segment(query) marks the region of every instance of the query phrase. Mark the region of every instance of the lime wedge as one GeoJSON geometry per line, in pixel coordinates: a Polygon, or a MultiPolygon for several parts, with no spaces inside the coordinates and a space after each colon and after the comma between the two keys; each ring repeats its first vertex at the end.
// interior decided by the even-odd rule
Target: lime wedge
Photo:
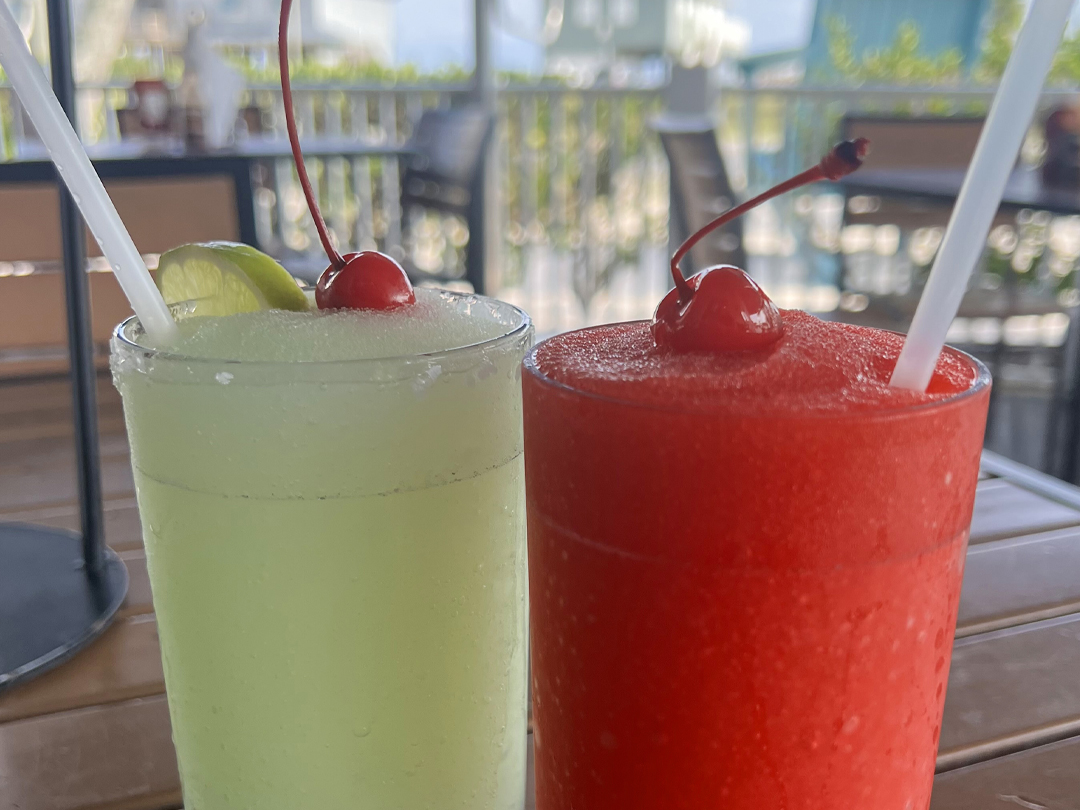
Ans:
{"type": "Polygon", "coordinates": [[[167,304],[194,302],[193,314],[204,316],[221,316],[266,309],[305,310],[309,308],[307,297],[287,271],[269,256],[245,244],[225,242],[182,245],[161,255],[156,276],[157,284],[167,304]]]}

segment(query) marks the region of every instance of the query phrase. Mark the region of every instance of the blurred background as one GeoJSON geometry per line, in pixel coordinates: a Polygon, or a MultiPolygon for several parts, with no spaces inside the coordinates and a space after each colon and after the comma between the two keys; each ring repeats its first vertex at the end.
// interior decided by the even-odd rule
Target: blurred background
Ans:
{"type": "MultiPolygon", "coordinates": [[[[688,270],[723,261],[744,266],[782,307],[800,307],[826,317],[904,330],[930,266],[995,88],[1026,9],[1022,0],[302,0],[294,7],[292,66],[302,141],[327,219],[342,249],[378,248],[397,256],[419,282],[475,289],[525,307],[542,335],[597,322],[648,317],[669,285],[665,259],[678,239],[730,206],[818,161],[838,138],[865,134],[875,142],[872,159],[850,182],[803,189],[762,207],[694,250],[688,270]]],[[[79,128],[148,261],[176,242],[213,238],[243,239],[274,255],[298,276],[313,280],[325,264],[287,152],[275,48],[278,8],[275,0],[74,0],[72,8],[79,128]]],[[[1064,41],[951,341],[990,363],[996,379],[987,447],[1074,482],[1080,433],[1074,327],[1080,242],[1080,32],[1078,27],[1064,41]]],[[[0,72],[0,377],[10,379],[61,372],[65,361],[55,194],[37,135],[0,72]]],[[[90,261],[98,353],[125,307],[103,259],[90,261]]],[[[4,0],[10,3],[36,56],[49,63],[45,0],[4,0]]]]}

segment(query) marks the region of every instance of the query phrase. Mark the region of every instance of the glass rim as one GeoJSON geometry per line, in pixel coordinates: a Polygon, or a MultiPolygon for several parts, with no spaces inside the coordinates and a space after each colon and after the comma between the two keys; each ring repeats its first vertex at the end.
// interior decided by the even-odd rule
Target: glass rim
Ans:
{"type": "MultiPolygon", "coordinates": [[[[567,331],[538,342],[527,351],[522,362],[524,371],[541,383],[571,395],[605,403],[665,413],[709,416],[713,415],[746,419],[845,419],[858,418],[862,420],[912,413],[952,406],[978,395],[991,385],[992,377],[988,367],[979,359],[957,348],[947,345],[942,350],[955,353],[969,363],[976,374],[969,387],[940,399],[904,405],[893,405],[856,411],[830,412],[778,413],[759,415],[753,412],[726,412],[720,409],[710,409],[680,407],[678,403],[671,405],[644,402],[592,392],[555,379],[539,370],[536,362],[537,352],[548,342],[564,336],[601,329],[615,324],[601,324],[567,331]]],[[[622,323],[648,323],[644,320],[619,322],[622,323]]],[[[875,330],[901,335],[893,330],[875,330]]]]}
{"type": "MultiPolygon", "coordinates": [[[[488,348],[492,348],[525,336],[533,326],[531,317],[521,308],[504,301],[475,293],[464,293],[439,289],[438,294],[458,300],[473,299],[503,309],[516,317],[517,323],[507,327],[498,335],[468,344],[433,351],[362,358],[323,360],[247,360],[194,356],[143,345],[126,334],[129,327],[142,329],[137,315],[131,315],[115,327],[111,338],[125,350],[168,362],[193,366],[211,366],[232,365],[268,369],[279,367],[327,368],[370,367],[391,364],[406,365],[417,362],[429,363],[440,359],[466,356],[488,348]]],[[[185,304],[170,305],[171,311],[185,304]]]]}

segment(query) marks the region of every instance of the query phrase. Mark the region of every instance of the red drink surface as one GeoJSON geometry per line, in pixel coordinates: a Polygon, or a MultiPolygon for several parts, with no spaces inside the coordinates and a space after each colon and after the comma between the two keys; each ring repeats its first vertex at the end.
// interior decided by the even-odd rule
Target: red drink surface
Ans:
{"type": "Polygon", "coordinates": [[[855,810],[926,810],[929,798],[989,391],[986,371],[962,354],[946,351],[927,394],[899,391],[886,386],[903,338],[884,332],[820,321],[801,312],[783,312],[785,334],[770,352],[680,356],[655,350],[647,323],[616,324],[563,335],[539,345],[526,361],[524,400],[537,810],[855,810]]]}

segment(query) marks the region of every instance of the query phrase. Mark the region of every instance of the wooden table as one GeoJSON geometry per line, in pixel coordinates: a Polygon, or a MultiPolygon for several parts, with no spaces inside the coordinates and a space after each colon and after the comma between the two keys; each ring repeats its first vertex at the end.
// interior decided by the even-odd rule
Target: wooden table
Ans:
{"type": "MultiPolygon", "coordinates": [[[[182,142],[173,140],[157,142],[135,139],[89,147],[87,151],[102,180],[192,177],[222,177],[230,180],[235,196],[240,241],[258,246],[254,200],[252,190],[252,169],[257,163],[291,158],[289,143],[284,139],[259,136],[252,136],[228,148],[217,150],[193,151],[185,148],[182,142]]],[[[401,145],[367,143],[345,137],[305,139],[301,146],[306,157],[399,158],[412,154],[411,148],[401,145]]],[[[54,182],[55,169],[43,147],[23,149],[16,161],[0,161],[0,184],[54,182]]]]}
{"type": "MultiPolygon", "coordinates": [[[[869,195],[925,199],[950,204],[957,199],[967,169],[907,169],[872,169],[856,172],[842,179],[840,184],[848,195],[869,195]]],[[[1080,214],[1080,188],[1055,187],[1044,185],[1039,169],[1023,167],[1014,170],[1008,179],[1001,203],[1004,208],[1031,208],[1064,215],[1080,214]]]]}
{"type": "MultiPolygon", "coordinates": [[[[931,810],[1080,810],[1080,491],[988,453],[978,491],[931,810]]],[[[170,733],[158,644],[118,396],[104,377],[99,382],[107,540],[127,562],[132,585],[118,621],[103,637],[72,661],[0,698],[0,810],[161,810],[180,807],[181,797],[170,733]]],[[[67,383],[60,379],[0,384],[0,520],[23,520],[69,528],[77,526],[67,383]]]]}

